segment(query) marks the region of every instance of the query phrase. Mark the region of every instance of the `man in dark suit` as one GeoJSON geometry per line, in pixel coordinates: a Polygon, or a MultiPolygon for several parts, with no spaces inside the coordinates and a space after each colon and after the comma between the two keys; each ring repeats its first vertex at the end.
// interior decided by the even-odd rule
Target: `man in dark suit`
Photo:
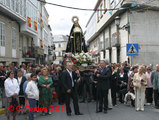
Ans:
{"type": "Polygon", "coordinates": [[[79,108],[77,95],[75,91],[75,79],[77,79],[77,73],[79,76],[79,72],[78,70],[75,72],[72,71],[73,66],[71,62],[68,62],[66,66],[66,70],[62,72],[62,76],[61,78],[63,87],[64,87],[66,103],[66,108],[67,112],[66,110],[68,116],[71,116],[70,100],[71,97],[73,99],[73,103],[74,107],[75,115],[82,115],[84,114],[80,113],[79,108]]]}
{"type": "Polygon", "coordinates": [[[108,61],[109,60],[101,60],[100,63],[100,68],[101,66],[100,72],[96,73],[96,75],[98,79],[97,89],[99,101],[99,108],[98,112],[102,112],[103,108],[103,99],[104,101],[104,113],[107,113],[108,105],[108,91],[110,88],[110,81],[112,73],[111,68],[108,64],[109,64],[108,61]]]}

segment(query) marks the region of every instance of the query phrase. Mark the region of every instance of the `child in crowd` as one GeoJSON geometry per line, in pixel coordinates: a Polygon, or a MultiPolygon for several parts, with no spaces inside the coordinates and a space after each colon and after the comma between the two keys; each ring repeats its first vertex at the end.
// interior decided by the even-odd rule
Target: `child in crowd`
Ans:
{"type": "Polygon", "coordinates": [[[27,120],[29,120],[29,109],[28,111],[27,106],[29,106],[29,103],[26,92],[25,92],[28,82],[31,81],[30,75],[29,73],[26,77],[27,81],[24,82],[23,87],[24,94],[25,98],[25,105],[24,110],[26,111],[27,115],[27,120]]]}
{"type": "Polygon", "coordinates": [[[36,83],[37,79],[37,75],[34,73],[32,73],[31,76],[31,81],[28,82],[25,92],[26,92],[29,102],[29,106],[30,104],[29,108],[33,108],[33,110],[29,109],[29,120],[34,120],[34,112],[35,108],[34,110],[35,106],[36,108],[37,100],[39,100],[39,90],[37,86],[37,81],[36,83]]]}

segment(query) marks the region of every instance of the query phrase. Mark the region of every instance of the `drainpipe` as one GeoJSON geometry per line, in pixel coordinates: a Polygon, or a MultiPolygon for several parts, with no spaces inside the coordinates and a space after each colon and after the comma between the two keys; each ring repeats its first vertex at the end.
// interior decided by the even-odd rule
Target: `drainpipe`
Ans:
{"type": "MultiPolygon", "coordinates": [[[[127,24],[130,24],[130,19],[129,14],[130,16],[130,11],[128,9],[127,14],[127,24]]],[[[133,65],[133,56],[129,57],[131,56],[128,56],[128,63],[131,63],[131,66],[133,65]],[[131,59],[131,62],[130,61],[131,59]]],[[[128,45],[130,42],[130,28],[128,28],[128,45]]]]}

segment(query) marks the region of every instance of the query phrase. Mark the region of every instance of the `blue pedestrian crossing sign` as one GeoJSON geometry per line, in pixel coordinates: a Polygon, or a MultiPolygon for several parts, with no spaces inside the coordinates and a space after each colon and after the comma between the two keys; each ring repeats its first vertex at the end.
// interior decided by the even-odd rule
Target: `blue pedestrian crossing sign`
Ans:
{"type": "Polygon", "coordinates": [[[138,44],[127,44],[127,56],[138,56],[139,50],[138,44]]]}

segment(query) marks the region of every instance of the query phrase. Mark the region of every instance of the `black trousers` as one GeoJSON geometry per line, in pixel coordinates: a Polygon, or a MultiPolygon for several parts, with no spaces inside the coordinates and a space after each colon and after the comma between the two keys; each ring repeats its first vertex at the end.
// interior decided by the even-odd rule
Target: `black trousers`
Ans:
{"type": "Polygon", "coordinates": [[[67,111],[65,112],[70,113],[73,111],[71,111],[70,102],[70,98],[74,99],[73,100],[73,102],[75,114],[78,113],[79,113],[79,108],[77,95],[74,89],[73,90],[72,88],[71,93],[67,93],[65,94],[66,102],[65,100],[66,104],[66,109],[67,111]]]}
{"type": "Polygon", "coordinates": [[[20,106],[21,105],[23,105],[24,107],[25,103],[25,98],[23,97],[19,97],[20,106]]]}
{"type": "Polygon", "coordinates": [[[126,92],[127,94],[127,89],[125,87],[123,90],[122,88],[119,92],[119,102],[124,103],[124,99],[126,92]]]}
{"type": "Polygon", "coordinates": [[[55,90],[58,95],[58,102],[59,104],[63,104],[64,102],[64,98],[65,100],[64,95],[65,97],[64,92],[64,91],[62,87],[61,86],[57,86],[56,88],[55,86],[55,90]]]}
{"type": "Polygon", "coordinates": [[[159,107],[159,94],[158,90],[154,90],[154,95],[155,107],[159,107]]]}
{"type": "Polygon", "coordinates": [[[96,100],[97,98],[97,86],[94,82],[92,85],[92,91],[93,99],[96,100]]]}
{"type": "Polygon", "coordinates": [[[83,100],[84,102],[87,97],[90,101],[92,98],[92,84],[90,84],[84,83],[83,86],[83,95],[82,93],[83,97],[83,100]],[[87,91],[88,93],[89,96],[87,96],[87,91]]]}
{"type": "Polygon", "coordinates": [[[108,90],[106,90],[98,89],[99,103],[99,110],[103,110],[103,101],[104,103],[104,110],[107,111],[108,107],[108,90]]]}
{"type": "Polygon", "coordinates": [[[153,99],[153,88],[146,88],[146,97],[147,103],[152,103],[153,99]]]}
{"type": "Polygon", "coordinates": [[[116,101],[116,88],[114,87],[115,88],[111,88],[111,93],[113,106],[115,106],[117,104],[116,101]]]}

